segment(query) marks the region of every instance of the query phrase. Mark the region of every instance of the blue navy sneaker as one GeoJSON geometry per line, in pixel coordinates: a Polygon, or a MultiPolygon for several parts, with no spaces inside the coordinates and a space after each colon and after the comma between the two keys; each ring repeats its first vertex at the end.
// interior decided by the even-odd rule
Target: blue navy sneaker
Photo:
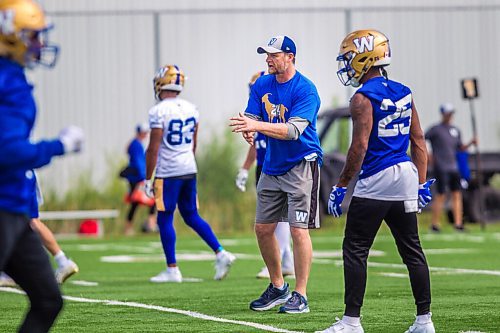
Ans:
{"type": "Polygon", "coordinates": [[[281,306],[279,310],[280,313],[290,313],[294,314],[301,313],[306,313],[310,312],[310,310],[308,306],[308,303],[304,296],[303,296],[299,293],[295,291],[293,291],[291,296],[285,304],[285,305],[281,306]]]}
{"type": "Polygon", "coordinates": [[[250,309],[257,311],[263,311],[268,310],[278,305],[285,303],[290,297],[289,285],[285,281],[285,288],[282,290],[275,288],[271,282],[262,295],[258,299],[251,302],[250,305],[250,309]]]}

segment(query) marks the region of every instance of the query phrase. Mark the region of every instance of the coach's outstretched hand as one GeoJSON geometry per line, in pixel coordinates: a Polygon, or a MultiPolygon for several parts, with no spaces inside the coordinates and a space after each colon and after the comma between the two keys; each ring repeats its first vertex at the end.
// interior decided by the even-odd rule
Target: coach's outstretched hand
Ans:
{"type": "Polygon", "coordinates": [[[432,195],[430,189],[431,185],[437,180],[433,178],[424,183],[419,185],[418,196],[418,200],[419,208],[423,208],[427,206],[431,201],[432,199],[432,195]]]}
{"type": "Polygon", "coordinates": [[[84,133],[82,129],[76,126],[71,125],[61,130],[59,134],[59,139],[62,143],[64,148],[64,154],[78,152],[82,150],[83,146],[84,138],[84,133]]]}
{"type": "Polygon", "coordinates": [[[342,213],[341,204],[344,198],[347,191],[347,187],[339,187],[335,186],[333,186],[329,197],[328,206],[328,212],[329,214],[334,216],[335,217],[340,217],[342,213]]]}

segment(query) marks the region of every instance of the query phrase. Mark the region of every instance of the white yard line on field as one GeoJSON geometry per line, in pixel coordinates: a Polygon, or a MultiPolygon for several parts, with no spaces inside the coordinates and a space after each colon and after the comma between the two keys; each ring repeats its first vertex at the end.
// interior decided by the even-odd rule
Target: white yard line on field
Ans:
{"type": "MultiPolygon", "coordinates": [[[[430,266],[429,269],[432,272],[442,272],[450,274],[470,274],[485,275],[500,276],[500,271],[496,270],[487,270],[479,269],[481,270],[473,269],[460,268],[442,267],[438,267],[430,266]]],[[[382,263],[369,261],[367,266],[374,267],[387,268],[391,268],[406,269],[406,265],[402,264],[382,263]]],[[[332,264],[332,263],[336,266],[342,266],[343,264],[342,260],[321,259],[321,261],[317,260],[313,263],[322,264],[332,264]]]]}
{"type": "MultiPolygon", "coordinates": [[[[252,322],[227,319],[208,315],[197,312],[165,307],[134,302],[126,302],[111,300],[103,300],[69,296],[62,296],[65,300],[84,303],[98,303],[106,305],[128,307],[145,309],[178,314],[204,320],[225,323],[251,327],[265,331],[271,332],[288,333],[304,333],[299,331],[292,331],[271,326],[252,322]]],[[[25,294],[22,290],[6,287],[0,287],[0,291],[21,294],[25,294]]]]}

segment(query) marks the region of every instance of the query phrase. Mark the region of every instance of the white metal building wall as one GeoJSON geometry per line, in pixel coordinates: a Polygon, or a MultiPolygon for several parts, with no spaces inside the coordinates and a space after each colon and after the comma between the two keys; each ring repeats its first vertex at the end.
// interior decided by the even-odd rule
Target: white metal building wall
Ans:
{"type": "Polygon", "coordinates": [[[64,125],[72,123],[83,127],[87,135],[86,149],[82,155],[58,160],[40,173],[44,185],[71,185],[70,177],[78,175],[82,169],[92,169],[96,180],[103,180],[110,165],[124,159],[126,144],[133,135],[135,124],[147,120],[147,110],[154,102],[151,83],[157,64],[175,63],[182,67],[189,78],[182,96],[199,106],[201,114],[200,144],[226,129],[229,117],[244,109],[248,92],[247,83],[252,74],[265,68],[265,57],[256,53],[256,47],[275,35],[288,34],[297,44],[297,68],[317,84],[324,108],[347,104],[349,91],[337,81],[335,60],[340,42],[349,30],[373,28],[384,32],[391,40],[393,60],[388,75],[407,84],[412,88],[423,128],[439,120],[438,105],[447,100],[457,105],[456,123],[462,128],[464,138],[469,139],[471,134],[468,107],[461,99],[459,79],[470,76],[478,76],[481,98],[475,103],[479,120],[480,145],[482,150],[500,150],[500,119],[497,115],[495,97],[497,93],[496,78],[500,76],[496,58],[500,50],[500,1],[440,1],[439,6],[428,0],[412,6],[397,0],[378,1],[377,5],[363,6],[366,1],[308,1],[192,0],[188,1],[78,0],[67,1],[45,0],[44,4],[56,26],[53,37],[62,47],[60,62],[53,71],[38,70],[32,73],[40,109],[35,138],[54,136],[64,125]]]}

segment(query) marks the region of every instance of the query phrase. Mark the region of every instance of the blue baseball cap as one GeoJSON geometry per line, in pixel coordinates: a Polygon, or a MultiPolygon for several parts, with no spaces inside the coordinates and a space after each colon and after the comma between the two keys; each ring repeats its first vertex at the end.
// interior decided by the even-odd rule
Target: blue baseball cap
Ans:
{"type": "Polygon", "coordinates": [[[296,55],[296,48],[295,44],[292,39],[287,36],[277,36],[270,39],[266,46],[258,47],[257,51],[259,54],[268,53],[281,53],[279,52],[290,53],[296,55]]]}

